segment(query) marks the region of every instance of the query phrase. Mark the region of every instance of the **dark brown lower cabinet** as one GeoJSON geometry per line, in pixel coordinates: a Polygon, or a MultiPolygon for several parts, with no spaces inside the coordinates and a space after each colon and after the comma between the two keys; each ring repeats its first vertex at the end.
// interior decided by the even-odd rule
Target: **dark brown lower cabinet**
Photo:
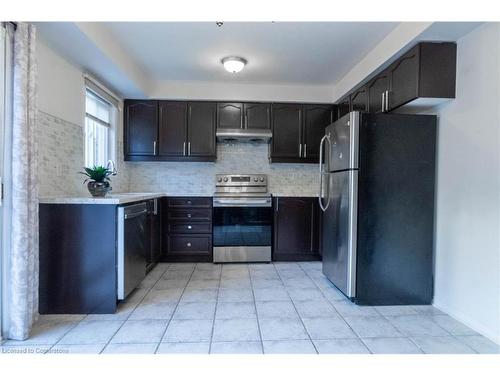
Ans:
{"type": "Polygon", "coordinates": [[[320,239],[321,217],[317,198],[313,197],[274,197],[274,236],[273,261],[300,261],[317,260],[321,259],[320,248],[320,239]]]}
{"type": "Polygon", "coordinates": [[[39,204],[39,314],[115,314],[117,302],[116,244],[117,240],[117,206],[105,204],[39,204]]]}
{"type": "Polygon", "coordinates": [[[163,252],[162,259],[169,262],[212,262],[213,258],[212,253],[212,197],[173,197],[162,199],[162,244],[163,252]]]}

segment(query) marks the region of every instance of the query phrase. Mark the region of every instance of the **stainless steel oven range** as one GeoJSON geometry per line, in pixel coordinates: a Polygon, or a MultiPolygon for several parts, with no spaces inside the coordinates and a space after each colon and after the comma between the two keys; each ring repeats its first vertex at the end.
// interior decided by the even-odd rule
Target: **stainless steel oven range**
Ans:
{"type": "Polygon", "coordinates": [[[267,192],[267,176],[260,174],[250,174],[246,175],[216,175],[216,189],[213,199],[213,263],[238,262],[271,262],[272,230],[273,219],[271,194],[267,192]]]}

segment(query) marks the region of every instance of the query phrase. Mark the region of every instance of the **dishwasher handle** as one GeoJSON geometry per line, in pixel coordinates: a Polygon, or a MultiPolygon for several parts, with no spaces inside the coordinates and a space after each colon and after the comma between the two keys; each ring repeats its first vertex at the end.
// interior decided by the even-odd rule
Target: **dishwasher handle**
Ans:
{"type": "Polygon", "coordinates": [[[124,207],[124,218],[125,220],[134,218],[148,213],[148,209],[146,201],[142,203],[136,204],[124,207]]]}

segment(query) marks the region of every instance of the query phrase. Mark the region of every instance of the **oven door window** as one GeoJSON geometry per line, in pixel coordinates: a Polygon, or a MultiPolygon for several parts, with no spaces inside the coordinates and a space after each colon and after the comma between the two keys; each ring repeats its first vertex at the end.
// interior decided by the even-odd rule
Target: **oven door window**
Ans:
{"type": "Polygon", "coordinates": [[[213,245],[217,247],[256,246],[271,246],[272,236],[272,207],[214,207],[213,234],[213,245]]]}

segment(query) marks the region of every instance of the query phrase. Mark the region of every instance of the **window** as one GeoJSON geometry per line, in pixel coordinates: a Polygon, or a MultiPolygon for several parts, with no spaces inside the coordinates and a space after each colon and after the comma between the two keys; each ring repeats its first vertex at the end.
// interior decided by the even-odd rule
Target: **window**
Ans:
{"type": "Polygon", "coordinates": [[[114,107],[107,101],[103,99],[92,91],[87,88],[86,93],[85,138],[85,164],[87,167],[100,166],[106,166],[109,159],[111,159],[111,151],[112,149],[110,140],[113,138],[111,132],[113,130],[114,112],[114,107]]]}

